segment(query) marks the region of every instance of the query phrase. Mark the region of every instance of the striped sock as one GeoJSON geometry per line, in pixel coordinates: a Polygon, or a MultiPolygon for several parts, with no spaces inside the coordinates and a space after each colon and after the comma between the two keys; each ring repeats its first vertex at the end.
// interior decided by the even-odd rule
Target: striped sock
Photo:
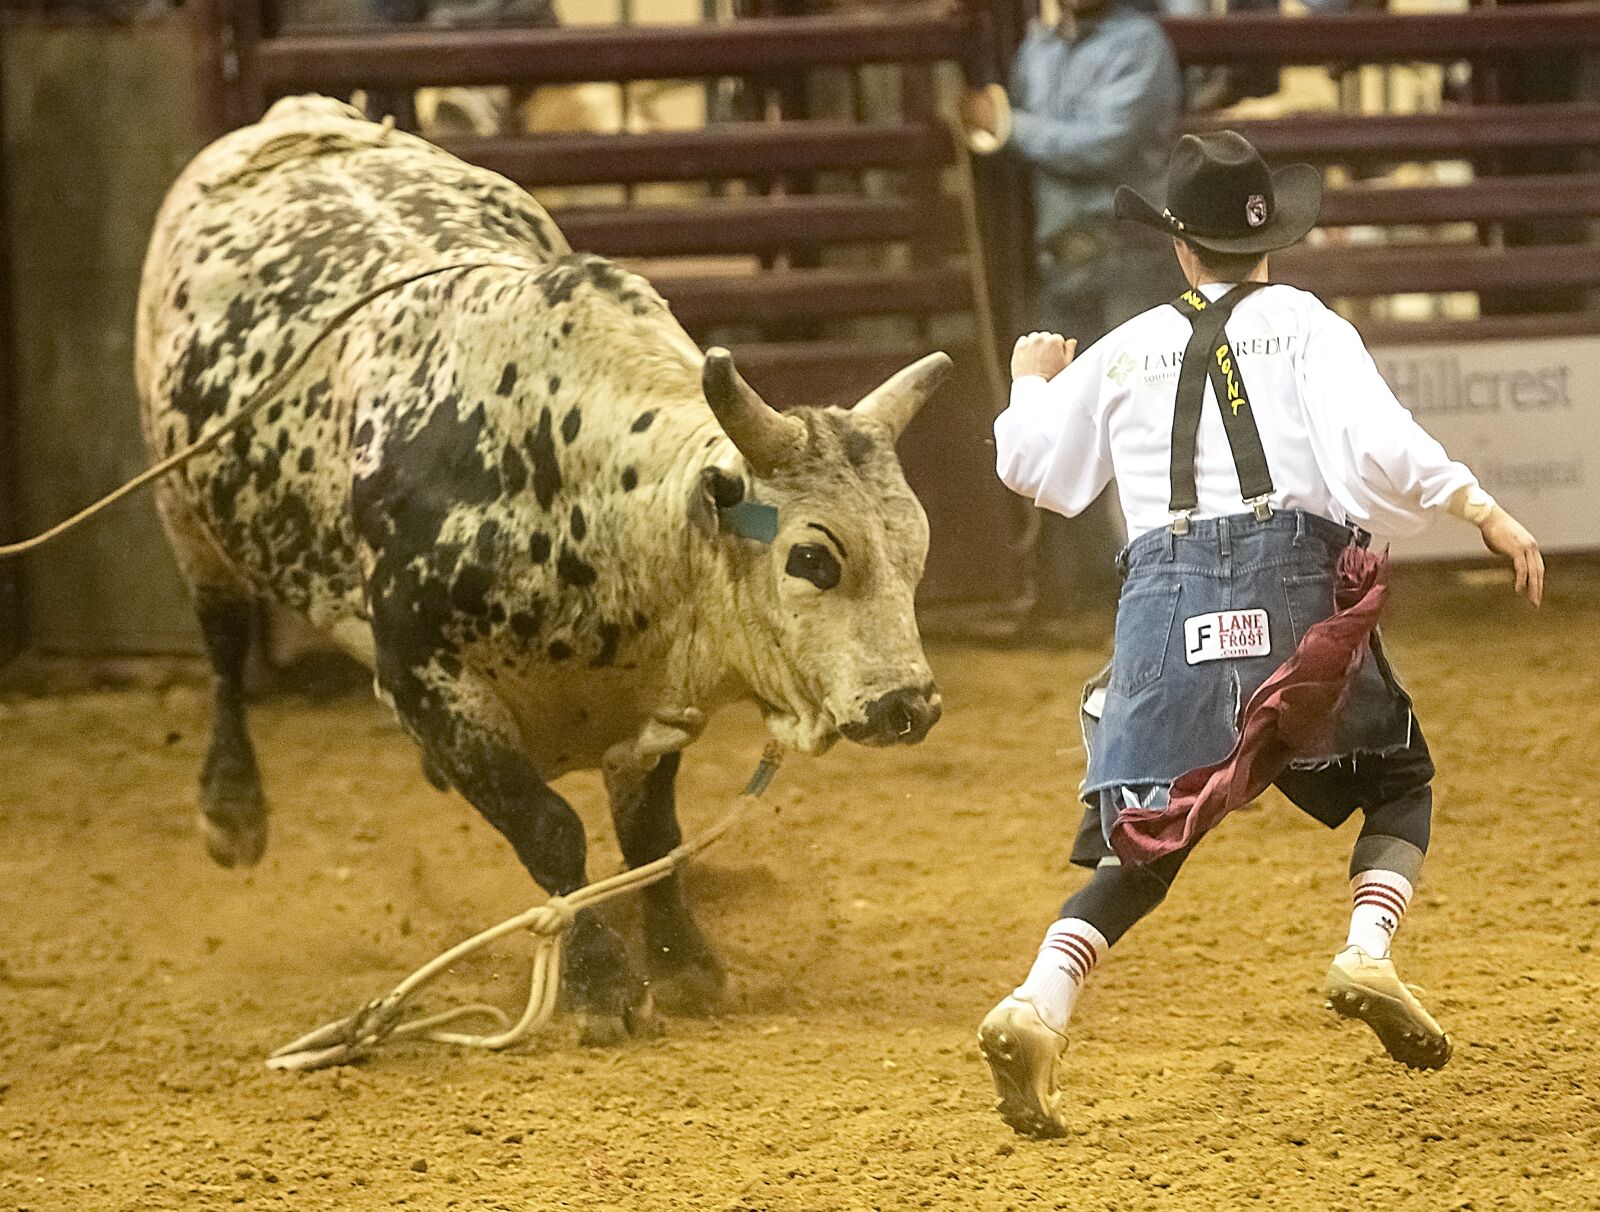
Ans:
{"type": "Polygon", "coordinates": [[[1014,996],[1030,1001],[1037,1009],[1042,1020],[1052,1029],[1064,1034],[1074,1006],[1085,981],[1110,945],[1101,932],[1089,922],[1075,918],[1064,918],[1054,923],[1047,932],[1028,977],[1014,992],[1014,996]]]}
{"type": "Polygon", "coordinates": [[[1392,938],[1404,917],[1413,893],[1413,886],[1405,877],[1395,872],[1380,870],[1366,870],[1352,877],[1353,908],[1346,946],[1357,946],[1373,958],[1386,958],[1392,938]]]}

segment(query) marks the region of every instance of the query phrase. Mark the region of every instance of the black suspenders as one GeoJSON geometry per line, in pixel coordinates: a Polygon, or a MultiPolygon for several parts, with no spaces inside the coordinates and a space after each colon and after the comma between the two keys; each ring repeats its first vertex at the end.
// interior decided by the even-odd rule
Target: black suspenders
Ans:
{"type": "Polygon", "coordinates": [[[1170,511],[1174,514],[1174,533],[1188,533],[1189,516],[1198,504],[1194,470],[1199,425],[1205,396],[1204,386],[1208,376],[1220,407],[1243,498],[1260,521],[1270,516],[1269,500],[1273,485],[1236,356],[1225,334],[1225,323],[1237,304],[1265,283],[1247,282],[1234,287],[1213,303],[1192,289],[1171,304],[1192,323],[1193,331],[1184,353],[1173,413],[1170,511]]]}

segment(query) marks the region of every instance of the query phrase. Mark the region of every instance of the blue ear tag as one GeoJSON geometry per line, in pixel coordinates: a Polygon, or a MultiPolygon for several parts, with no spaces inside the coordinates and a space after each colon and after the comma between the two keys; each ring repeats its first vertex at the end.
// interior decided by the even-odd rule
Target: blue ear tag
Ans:
{"type": "Polygon", "coordinates": [[[736,504],[718,510],[720,522],[730,533],[768,545],[774,542],[778,533],[778,511],[775,506],[746,499],[736,504]]]}

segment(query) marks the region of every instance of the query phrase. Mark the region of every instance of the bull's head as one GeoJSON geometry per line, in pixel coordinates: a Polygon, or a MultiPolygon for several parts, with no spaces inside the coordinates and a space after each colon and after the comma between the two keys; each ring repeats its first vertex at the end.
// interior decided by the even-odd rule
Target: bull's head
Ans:
{"type": "Polygon", "coordinates": [[[705,358],[702,380],[706,400],[748,468],[707,467],[703,480],[710,505],[724,518],[735,505],[760,508],[775,530],[765,548],[747,538],[723,536],[741,552],[741,595],[759,617],[741,619],[745,633],[762,636],[745,659],[774,736],[806,752],[821,752],[839,735],[867,744],[917,743],[940,717],[940,700],[921,644],[913,601],[924,568],[929,538],[926,515],[907,484],[893,448],[899,436],[951,367],[947,355],[933,353],[896,374],[850,410],[803,408],[779,414],[743,381],[726,350],[712,349],[705,358]]]}

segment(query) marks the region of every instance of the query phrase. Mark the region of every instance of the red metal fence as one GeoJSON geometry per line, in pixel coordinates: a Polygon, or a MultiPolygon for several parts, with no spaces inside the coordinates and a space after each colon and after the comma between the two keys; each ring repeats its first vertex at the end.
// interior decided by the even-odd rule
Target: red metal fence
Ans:
{"type": "MultiPolygon", "coordinates": [[[[533,135],[518,131],[449,141],[452,151],[534,188],[623,186],[623,202],[558,208],[557,219],[577,247],[650,263],[650,275],[697,339],[729,338],[758,387],[780,401],[847,402],[877,378],[935,345],[952,347],[967,374],[907,437],[907,461],[940,535],[928,583],[938,598],[1009,591],[1008,571],[973,586],[965,569],[990,558],[1011,517],[990,476],[985,439],[993,395],[970,337],[973,300],[956,211],[946,193],[952,154],[935,77],[939,63],[956,63],[972,83],[1000,78],[1030,14],[1029,0],[992,0],[805,16],[762,16],[706,25],[545,29],[295,28],[280,24],[272,0],[196,0],[191,6],[200,51],[195,95],[213,134],[257,118],[274,96],[298,90],[408,92],[416,87],[678,79],[736,81],[757,103],[700,129],[533,135]],[[888,65],[901,101],[892,115],[820,112],[806,102],[806,81],[888,65]],[[704,183],[699,197],[635,206],[634,190],[660,182],[704,183]]],[[[1323,225],[1381,227],[1388,242],[1369,247],[1302,248],[1275,261],[1277,273],[1329,296],[1367,297],[1406,292],[1479,291],[1502,312],[1543,308],[1544,315],[1502,315],[1470,325],[1471,336],[1595,331],[1590,291],[1600,286],[1600,252],[1584,225],[1600,213],[1600,103],[1570,94],[1519,101],[1529,69],[1600,48],[1600,3],[1503,5],[1466,12],[1311,16],[1239,15],[1165,22],[1184,64],[1455,64],[1472,100],[1421,114],[1316,113],[1234,123],[1273,160],[1304,159],[1349,170],[1352,183],[1328,191],[1323,225]],[[1470,161],[1473,177],[1456,184],[1386,184],[1386,166],[1416,160],[1470,161]],[[1441,245],[1426,228],[1471,223],[1475,241],[1441,245]]],[[[1023,320],[1032,262],[1023,174],[1003,157],[978,166],[992,296],[1003,344],[1023,320]]],[[[1426,325],[1427,336],[1461,335],[1458,321],[1426,325]]]]}

